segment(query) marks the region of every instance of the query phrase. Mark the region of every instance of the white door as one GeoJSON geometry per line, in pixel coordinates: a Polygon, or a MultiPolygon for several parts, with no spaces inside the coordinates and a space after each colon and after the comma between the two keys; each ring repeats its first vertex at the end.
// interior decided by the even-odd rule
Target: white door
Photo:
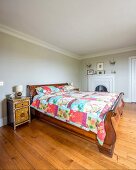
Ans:
{"type": "Polygon", "coordinates": [[[131,102],[136,102],[136,58],[131,58],[131,102]]]}

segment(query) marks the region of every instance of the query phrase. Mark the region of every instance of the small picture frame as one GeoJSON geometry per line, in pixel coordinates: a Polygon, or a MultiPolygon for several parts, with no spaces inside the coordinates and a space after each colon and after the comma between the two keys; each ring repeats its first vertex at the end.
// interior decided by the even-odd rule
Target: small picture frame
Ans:
{"type": "Polygon", "coordinates": [[[97,69],[98,71],[102,71],[103,69],[103,67],[104,63],[102,61],[101,63],[97,63],[97,69]]]}
{"type": "Polygon", "coordinates": [[[99,74],[105,74],[105,70],[99,70],[101,71],[97,70],[97,74],[101,75],[99,74]]]}
{"type": "Polygon", "coordinates": [[[89,69],[88,71],[87,69],[87,75],[93,75],[94,74],[94,70],[93,69],[89,69]]]}

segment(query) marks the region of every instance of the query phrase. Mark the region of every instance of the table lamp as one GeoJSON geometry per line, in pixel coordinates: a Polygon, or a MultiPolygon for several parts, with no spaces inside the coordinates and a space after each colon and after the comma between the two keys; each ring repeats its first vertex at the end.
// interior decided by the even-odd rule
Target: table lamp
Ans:
{"type": "Polygon", "coordinates": [[[15,95],[17,98],[21,98],[23,90],[23,85],[17,85],[15,88],[15,95]]]}

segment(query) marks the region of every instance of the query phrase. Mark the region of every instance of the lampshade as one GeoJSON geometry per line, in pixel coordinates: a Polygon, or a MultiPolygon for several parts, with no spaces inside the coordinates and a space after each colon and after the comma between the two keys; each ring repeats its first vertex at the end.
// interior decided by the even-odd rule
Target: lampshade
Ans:
{"type": "Polygon", "coordinates": [[[19,92],[23,92],[23,85],[18,85],[15,87],[15,91],[18,93],[19,92]]]}

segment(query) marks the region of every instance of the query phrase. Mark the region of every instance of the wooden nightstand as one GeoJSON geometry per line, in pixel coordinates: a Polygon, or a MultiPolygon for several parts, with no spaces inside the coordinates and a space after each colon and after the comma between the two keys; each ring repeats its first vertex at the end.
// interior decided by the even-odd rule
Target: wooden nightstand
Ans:
{"type": "Polygon", "coordinates": [[[7,98],[7,112],[8,124],[13,125],[14,129],[15,131],[16,129],[16,127],[24,123],[29,122],[30,124],[30,98],[28,97],[23,97],[19,98],[7,98]]]}

